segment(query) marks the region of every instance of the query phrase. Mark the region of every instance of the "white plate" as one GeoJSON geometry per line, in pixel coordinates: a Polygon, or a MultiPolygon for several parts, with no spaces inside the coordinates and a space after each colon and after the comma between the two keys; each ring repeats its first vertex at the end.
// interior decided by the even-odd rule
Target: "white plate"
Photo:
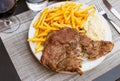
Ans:
{"type": "MultiPolygon", "coordinates": [[[[84,72],[89,70],[95,67],[101,63],[106,57],[107,56],[104,56],[96,60],[92,61],[86,61],[82,63],[82,68],[80,69],[84,72]]],[[[105,24],[104,28],[105,26],[105,33],[104,37],[105,39],[104,40],[112,41],[112,37],[111,32],[109,25],[105,19],[100,15],[98,14],[103,21],[104,21],[104,26],[105,24]]],[[[36,21],[39,16],[39,12],[34,18],[31,24],[29,29],[28,38],[32,38],[34,36],[35,30],[33,27],[34,22],[36,21]]],[[[34,56],[40,61],[42,54],[42,52],[36,53],[35,55],[35,47],[36,43],[29,42],[29,44],[34,56]]],[[[60,3],[56,3],[49,6],[47,7],[50,8],[56,6],[58,6],[62,4],[65,4],[65,2],[58,2],[60,3]]]]}

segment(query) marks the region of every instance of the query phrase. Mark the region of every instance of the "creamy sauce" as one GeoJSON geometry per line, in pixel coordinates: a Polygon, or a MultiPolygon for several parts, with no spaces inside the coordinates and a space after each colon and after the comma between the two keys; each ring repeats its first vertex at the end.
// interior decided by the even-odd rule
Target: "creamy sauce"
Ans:
{"type": "Polygon", "coordinates": [[[101,18],[97,15],[92,15],[94,16],[89,17],[84,26],[84,27],[86,31],[86,35],[92,39],[93,40],[103,40],[104,38],[104,25],[105,27],[104,23],[101,18]]]}

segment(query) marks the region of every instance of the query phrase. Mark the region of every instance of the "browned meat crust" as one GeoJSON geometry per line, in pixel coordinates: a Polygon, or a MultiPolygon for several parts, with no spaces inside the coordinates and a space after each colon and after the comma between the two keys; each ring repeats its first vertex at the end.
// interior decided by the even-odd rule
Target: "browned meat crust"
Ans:
{"type": "Polygon", "coordinates": [[[107,41],[94,41],[89,38],[85,35],[81,34],[77,31],[73,29],[69,28],[65,28],[57,31],[54,31],[50,33],[49,34],[46,41],[45,46],[41,60],[41,63],[45,66],[49,68],[53,71],[57,71],[55,72],[61,71],[76,72],[80,74],[84,74],[83,73],[80,69],[82,67],[80,63],[83,61],[82,58],[85,57],[92,60],[96,59],[106,54],[111,51],[114,45],[111,42],[107,41]]]}

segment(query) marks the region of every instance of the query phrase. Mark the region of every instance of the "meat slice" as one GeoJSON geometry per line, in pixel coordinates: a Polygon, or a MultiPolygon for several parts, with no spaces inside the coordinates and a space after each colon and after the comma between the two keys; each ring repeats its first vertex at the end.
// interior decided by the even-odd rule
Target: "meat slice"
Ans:
{"type": "Polygon", "coordinates": [[[56,72],[61,71],[76,72],[80,74],[84,74],[83,73],[80,69],[82,66],[81,67],[82,58],[85,57],[92,60],[96,59],[106,54],[112,50],[113,46],[113,44],[111,42],[107,41],[94,41],[89,38],[85,35],[81,34],[77,31],[73,29],[69,28],[64,28],[57,31],[54,31],[48,34],[46,41],[44,47],[45,45],[41,59],[41,63],[45,66],[51,69],[51,70],[56,72]]]}
{"type": "Polygon", "coordinates": [[[54,44],[50,44],[46,45],[41,59],[42,64],[48,67],[53,71],[56,71],[57,67],[56,65],[62,60],[64,59],[66,55],[65,56],[66,52],[65,54],[65,49],[63,48],[61,44],[58,43],[60,42],[54,44]]]}
{"type": "Polygon", "coordinates": [[[70,28],[66,28],[62,29],[58,31],[54,31],[48,34],[50,35],[47,36],[47,40],[46,41],[45,46],[41,60],[41,63],[44,65],[48,67],[53,71],[65,71],[74,72],[78,72],[82,74],[82,71],[80,70],[81,66],[80,62],[82,61],[81,58],[81,56],[83,56],[81,52],[82,52],[81,48],[78,47],[80,47],[78,43],[79,41],[79,32],[77,32],[77,31],[70,28]],[[69,65],[68,63],[69,61],[69,65]]]}
{"type": "Polygon", "coordinates": [[[105,55],[113,49],[114,44],[112,42],[108,41],[94,41],[89,38],[85,35],[80,34],[80,39],[79,44],[82,46],[82,50],[84,53],[85,56],[87,54],[88,57],[87,58],[91,60],[94,60],[104,55],[105,55]]]}
{"type": "Polygon", "coordinates": [[[105,55],[112,50],[114,45],[109,41],[91,41],[93,42],[86,47],[83,47],[84,52],[88,54],[88,59],[93,60],[94,60],[100,57],[105,55]]]}
{"type": "Polygon", "coordinates": [[[57,71],[63,71],[76,72],[80,74],[84,74],[83,73],[80,69],[82,66],[81,67],[80,62],[83,61],[79,59],[78,61],[78,58],[70,56],[67,57],[60,62],[58,63],[57,68],[58,68],[57,71]]]}

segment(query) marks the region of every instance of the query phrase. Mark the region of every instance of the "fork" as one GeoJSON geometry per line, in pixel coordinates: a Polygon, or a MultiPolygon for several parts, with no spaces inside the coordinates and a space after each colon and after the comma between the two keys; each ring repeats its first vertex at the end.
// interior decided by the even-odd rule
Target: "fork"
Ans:
{"type": "Polygon", "coordinates": [[[107,14],[100,4],[98,0],[98,4],[96,5],[95,6],[95,7],[99,14],[101,14],[112,26],[116,29],[118,33],[120,33],[120,29],[115,23],[115,22],[108,17],[107,14]]]}

